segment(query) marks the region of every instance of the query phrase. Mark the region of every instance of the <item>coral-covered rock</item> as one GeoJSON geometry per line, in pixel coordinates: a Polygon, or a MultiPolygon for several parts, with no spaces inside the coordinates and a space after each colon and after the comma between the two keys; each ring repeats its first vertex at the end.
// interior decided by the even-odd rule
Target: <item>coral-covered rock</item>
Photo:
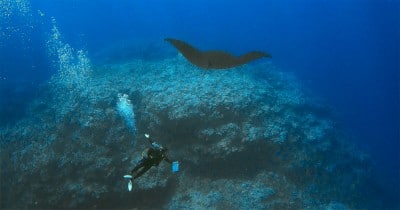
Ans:
{"type": "Polygon", "coordinates": [[[54,77],[39,99],[31,106],[31,116],[13,127],[1,130],[1,161],[1,207],[16,208],[179,208],[219,209],[312,208],[339,206],[362,207],[359,188],[368,177],[369,163],[360,153],[354,151],[335,128],[334,120],[327,109],[317,103],[305,93],[292,77],[278,71],[269,63],[250,65],[226,71],[204,71],[189,64],[181,57],[156,61],[135,60],[130,63],[107,65],[98,68],[85,77],[90,79],[79,82],[79,89],[60,87],[60,77],[54,77]],[[133,193],[126,192],[126,181],[122,176],[128,173],[140,159],[141,153],[149,145],[143,135],[148,132],[154,140],[169,148],[170,159],[181,161],[180,172],[174,175],[166,161],[133,182],[133,193]],[[133,108],[136,133],[126,126],[126,120],[117,111],[118,94],[125,94],[133,108]],[[82,84],[87,84],[83,92],[82,84]],[[3,177],[9,177],[6,183],[3,177]]]}

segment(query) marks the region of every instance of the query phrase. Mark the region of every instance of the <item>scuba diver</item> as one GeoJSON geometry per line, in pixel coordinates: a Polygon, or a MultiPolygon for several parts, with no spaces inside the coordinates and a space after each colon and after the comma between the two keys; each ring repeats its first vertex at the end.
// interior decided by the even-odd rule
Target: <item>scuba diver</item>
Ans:
{"type": "Polygon", "coordinates": [[[132,181],[138,178],[144,174],[146,172],[153,166],[158,166],[163,160],[171,164],[172,164],[172,171],[176,173],[179,169],[179,162],[177,161],[172,162],[166,155],[166,153],[168,150],[167,148],[160,145],[155,142],[150,138],[149,134],[145,134],[146,139],[148,140],[151,145],[151,147],[146,149],[142,153],[142,158],[139,162],[131,171],[131,175],[125,175],[124,178],[129,179],[128,188],[130,192],[132,188],[132,181]]]}

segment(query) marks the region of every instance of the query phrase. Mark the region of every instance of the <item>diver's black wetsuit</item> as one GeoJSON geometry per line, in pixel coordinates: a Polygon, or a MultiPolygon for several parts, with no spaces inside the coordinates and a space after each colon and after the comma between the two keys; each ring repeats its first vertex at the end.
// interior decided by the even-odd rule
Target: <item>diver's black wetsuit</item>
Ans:
{"type": "Polygon", "coordinates": [[[149,138],[148,139],[152,146],[152,147],[147,150],[146,154],[138,164],[135,168],[133,168],[131,172],[133,178],[131,179],[135,179],[141,176],[153,166],[158,166],[162,160],[164,160],[172,165],[172,161],[166,156],[167,149],[159,145],[153,141],[149,138]]]}

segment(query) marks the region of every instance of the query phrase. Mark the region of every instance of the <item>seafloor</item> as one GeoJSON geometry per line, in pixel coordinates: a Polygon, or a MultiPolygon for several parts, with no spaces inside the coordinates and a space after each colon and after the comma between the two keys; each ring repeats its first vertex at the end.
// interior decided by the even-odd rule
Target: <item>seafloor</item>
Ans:
{"type": "Polygon", "coordinates": [[[262,62],[230,70],[218,71],[207,71],[194,67],[181,56],[149,61],[141,59],[92,67],[83,52],[78,52],[74,58],[61,56],[69,53],[58,51],[60,70],[42,89],[41,95],[30,107],[28,116],[13,126],[0,129],[1,155],[1,208],[8,209],[94,209],[253,209],[330,209],[369,208],[371,204],[368,186],[371,163],[368,157],[354,148],[347,138],[341,134],[329,109],[309,95],[290,75],[281,72],[268,62],[262,62]],[[164,162],[135,181],[132,192],[127,192],[126,181],[122,176],[128,173],[140,159],[142,151],[149,146],[143,135],[148,132],[155,140],[169,148],[169,155],[171,159],[180,161],[180,172],[172,173],[168,164],[164,162]],[[118,109],[117,104],[124,93],[133,105],[134,119],[129,119],[118,109]]]}

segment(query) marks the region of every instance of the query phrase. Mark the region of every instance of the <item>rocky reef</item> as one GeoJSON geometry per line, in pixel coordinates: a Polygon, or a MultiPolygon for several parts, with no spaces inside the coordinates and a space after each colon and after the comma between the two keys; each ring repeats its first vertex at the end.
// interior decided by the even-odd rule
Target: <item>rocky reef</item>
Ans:
{"type": "Polygon", "coordinates": [[[369,179],[370,162],[367,156],[354,148],[340,132],[329,109],[309,95],[293,77],[281,72],[269,63],[259,63],[225,71],[205,71],[197,68],[185,61],[182,56],[148,61],[139,59],[124,63],[99,66],[88,72],[77,82],[64,73],[54,77],[44,88],[41,95],[30,108],[30,116],[15,125],[0,130],[1,154],[1,208],[44,209],[80,209],[85,208],[112,209],[156,209],[331,209],[366,208],[368,196],[367,183],[369,179]],[[149,146],[143,135],[147,132],[158,142],[168,147],[170,158],[181,162],[180,173],[171,173],[169,164],[163,163],[135,181],[132,192],[127,192],[126,183],[122,176],[130,171],[140,159],[142,151],[149,146]],[[132,131],[118,112],[117,103],[122,93],[132,104],[136,129],[132,131]]]}

